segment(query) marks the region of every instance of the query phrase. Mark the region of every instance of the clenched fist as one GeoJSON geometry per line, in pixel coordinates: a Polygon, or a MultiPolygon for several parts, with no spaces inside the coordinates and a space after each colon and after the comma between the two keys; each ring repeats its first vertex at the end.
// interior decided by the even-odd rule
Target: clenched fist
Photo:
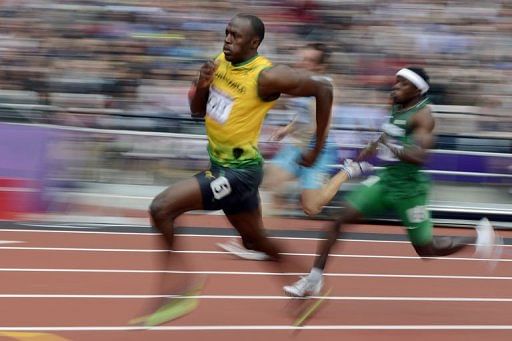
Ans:
{"type": "Polygon", "coordinates": [[[197,82],[197,86],[198,88],[202,88],[209,87],[210,85],[213,81],[215,72],[218,66],[218,62],[217,64],[214,60],[210,60],[205,63],[204,63],[200,69],[200,73],[199,78],[197,82]]]}

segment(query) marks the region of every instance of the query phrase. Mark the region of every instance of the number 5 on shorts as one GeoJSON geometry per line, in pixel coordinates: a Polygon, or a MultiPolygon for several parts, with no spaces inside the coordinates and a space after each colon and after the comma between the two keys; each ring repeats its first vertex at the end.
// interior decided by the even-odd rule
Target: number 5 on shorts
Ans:
{"type": "Polygon", "coordinates": [[[212,190],[214,198],[218,200],[219,200],[225,197],[231,193],[231,187],[229,182],[227,178],[221,176],[216,179],[210,183],[210,186],[212,190]]]}

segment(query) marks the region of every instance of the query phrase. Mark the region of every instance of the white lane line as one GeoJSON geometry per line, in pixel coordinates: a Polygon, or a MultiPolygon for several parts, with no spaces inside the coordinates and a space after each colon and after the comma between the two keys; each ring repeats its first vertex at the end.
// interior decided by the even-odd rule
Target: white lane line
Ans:
{"type": "MultiPolygon", "coordinates": [[[[161,236],[161,233],[139,232],[117,232],[95,231],[71,231],[49,230],[39,230],[7,229],[0,229],[0,232],[17,233],[52,233],[56,234],[60,233],[71,234],[91,234],[114,235],[122,235],[145,236],[161,236]]],[[[239,235],[221,235],[199,234],[176,233],[176,237],[184,237],[207,238],[209,239],[214,238],[239,238],[239,235]]],[[[409,241],[378,240],[348,239],[340,239],[337,240],[344,241],[364,242],[379,243],[389,243],[410,244],[409,241]]],[[[292,237],[270,236],[271,239],[293,240],[312,241],[318,241],[323,240],[322,238],[300,237],[292,237]]],[[[273,232],[270,228],[268,231],[273,232]]]]}
{"type": "MultiPolygon", "coordinates": [[[[0,229],[0,232],[17,233],[52,233],[56,234],[60,233],[75,234],[91,234],[114,235],[127,235],[144,236],[142,235],[151,236],[157,236],[161,235],[160,233],[150,232],[118,232],[96,231],[78,231],[56,230],[46,230],[24,229],[0,229]]],[[[49,227],[53,227],[57,228],[61,226],[52,225],[49,227]]],[[[234,237],[233,235],[229,237],[234,237]]]]}
{"type": "MultiPolygon", "coordinates": [[[[117,235],[149,236],[161,236],[160,233],[129,232],[116,232],[94,231],[70,231],[48,230],[34,230],[0,229],[0,232],[19,233],[55,233],[88,234],[117,235]]],[[[356,239],[338,238],[338,241],[347,242],[376,243],[406,244],[410,244],[410,241],[383,240],[367,239],[356,239]]],[[[236,235],[220,235],[198,234],[193,234],[177,233],[176,236],[179,237],[211,238],[240,238],[236,235]]],[[[271,236],[270,239],[307,241],[320,241],[325,239],[320,238],[304,237],[291,237],[271,236]]],[[[512,247],[512,245],[501,245],[504,247],[512,247]]],[[[366,232],[353,232],[363,234],[366,232]]],[[[474,245],[473,243],[468,245],[474,245]]],[[[271,229],[267,231],[271,231],[271,229]]]]}
{"type": "Polygon", "coordinates": [[[7,240],[0,240],[0,244],[13,244],[24,243],[24,241],[7,240]]]}
{"type": "Polygon", "coordinates": [[[41,224],[30,224],[20,223],[19,225],[25,226],[36,227],[49,227],[65,229],[97,229],[103,227],[101,226],[89,226],[78,224],[72,224],[74,225],[66,224],[55,225],[41,224]]]}
{"type": "MultiPolygon", "coordinates": [[[[145,249],[131,249],[109,248],[83,248],[61,247],[22,247],[0,246],[0,250],[13,250],[24,251],[22,250],[31,251],[61,251],[84,252],[100,252],[141,253],[162,253],[169,252],[169,250],[145,249]]],[[[218,251],[173,251],[173,253],[210,254],[220,254],[224,253],[229,254],[228,252],[218,251]]]]}
{"type": "MultiPolygon", "coordinates": [[[[341,301],[415,301],[438,302],[467,302],[472,303],[487,302],[512,303],[512,298],[493,298],[471,297],[416,297],[386,296],[326,296],[324,300],[341,301]]],[[[135,294],[132,295],[128,294],[121,295],[117,294],[0,294],[0,299],[12,298],[21,299],[60,299],[58,298],[67,299],[143,299],[164,298],[181,297],[177,295],[135,294]]],[[[200,295],[196,296],[187,296],[183,298],[188,299],[231,300],[296,300],[296,298],[290,298],[289,296],[267,295],[200,295]]],[[[312,296],[307,299],[316,298],[324,298],[320,296],[312,296]]]]}
{"type": "Polygon", "coordinates": [[[100,332],[105,331],[132,331],[136,330],[155,331],[256,331],[265,331],[272,330],[276,331],[301,330],[338,330],[342,331],[353,330],[392,330],[396,331],[405,330],[430,330],[434,331],[443,330],[470,330],[477,331],[500,330],[512,330],[512,325],[486,325],[481,325],[309,325],[298,327],[287,325],[203,325],[169,326],[141,327],[133,326],[66,326],[44,327],[22,326],[17,327],[7,326],[0,326],[0,331],[39,332],[53,332],[94,331],[100,332]]]}
{"type": "MultiPolygon", "coordinates": [[[[50,272],[61,273],[95,273],[124,274],[128,273],[135,274],[159,274],[163,273],[174,274],[218,275],[237,276],[245,275],[256,276],[304,276],[308,273],[276,272],[259,272],[237,271],[195,271],[173,270],[150,270],[128,269],[76,269],[54,268],[0,268],[0,272],[37,272],[46,273],[50,272]]],[[[359,277],[382,278],[407,278],[430,279],[451,279],[474,280],[512,280],[511,276],[481,276],[447,275],[431,275],[409,274],[387,274],[365,273],[324,273],[324,276],[331,277],[359,277]]]]}
{"type": "MultiPolygon", "coordinates": [[[[163,249],[139,249],[101,248],[82,248],[48,247],[28,247],[0,246],[0,250],[37,251],[51,251],[84,252],[103,252],[148,253],[165,253],[170,251],[163,249]]],[[[458,257],[427,257],[421,258],[417,256],[404,256],[382,255],[367,255],[345,254],[330,254],[330,257],[347,258],[358,258],[381,259],[417,260],[427,259],[434,260],[457,261],[481,261],[504,262],[512,262],[512,259],[506,259],[502,258],[498,259],[458,257]]],[[[231,252],[221,251],[195,250],[179,250],[172,253],[187,254],[196,254],[200,255],[204,254],[215,255],[231,255],[231,252]]],[[[282,255],[289,256],[312,257],[318,256],[317,254],[309,253],[281,253],[282,255]]]]}

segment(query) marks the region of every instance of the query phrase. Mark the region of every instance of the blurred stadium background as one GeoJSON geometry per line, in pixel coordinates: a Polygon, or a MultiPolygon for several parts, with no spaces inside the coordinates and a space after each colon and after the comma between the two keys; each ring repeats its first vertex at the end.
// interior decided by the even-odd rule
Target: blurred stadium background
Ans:
{"type": "MultiPolygon", "coordinates": [[[[339,146],[339,158],[354,157],[357,148],[368,142],[385,118],[388,93],[397,69],[411,64],[424,66],[431,77],[431,92],[437,124],[438,142],[427,169],[435,181],[431,207],[437,219],[474,219],[486,214],[506,227],[512,220],[512,81],[512,2],[505,0],[415,0],[403,1],[371,0],[199,1],[195,0],[95,1],[2,0],[0,8],[0,219],[18,219],[32,213],[118,215],[124,207],[144,212],[153,195],[174,181],[190,176],[207,164],[203,122],[190,118],[186,93],[201,64],[221,50],[226,22],[237,12],[247,12],[261,16],[268,30],[260,51],[277,63],[294,63],[296,49],[311,41],[324,41],[332,50],[330,70],[335,82],[336,92],[332,132],[339,146]]],[[[269,158],[278,146],[266,140],[276,126],[286,123],[292,114],[279,104],[269,115],[263,130],[261,148],[269,158]]],[[[330,206],[338,205],[349,183],[330,206]]],[[[291,210],[285,214],[304,216],[299,210],[291,210]]],[[[321,217],[329,215],[328,208],[321,217]]]]}

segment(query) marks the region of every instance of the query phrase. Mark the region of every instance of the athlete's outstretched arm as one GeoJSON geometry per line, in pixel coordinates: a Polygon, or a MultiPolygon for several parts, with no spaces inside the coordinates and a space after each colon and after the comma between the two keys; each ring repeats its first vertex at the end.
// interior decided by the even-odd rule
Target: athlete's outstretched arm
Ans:
{"type": "Polygon", "coordinates": [[[299,71],[283,65],[279,65],[261,72],[258,81],[258,88],[259,96],[263,99],[275,98],[282,93],[294,96],[309,97],[315,97],[316,101],[316,144],[314,148],[305,155],[303,155],[301,164],[307,166],[311,166],[320,152],[326,140],[329,128],[333,98],[333,85],[324,77],[316,76],[303,70],[299,71]]]}
{"type": "Polygon", "coordinates": [[[356,162],[360,162],[368,159],[376,154],[378,146],[378,144],[382,142],[383,135],[381,135],[376,141],[372,141],[368,143],[368,144],[358,155],[355,160],[356,162]]]}
{"type": "Polygon", "coordinates": [[[189,105],[192,117],[204,117],[206,114],[206,108],[209,95],[209,88],[211,83],[213,82],[215,70],[216,70],[217,66],[213,60],[210,60],[201,66],[199,77],[195,84],[195,89],[191,90],[192,94],[189,105]]]}
{"type": "Polygon", "coordinates": [[[297,129],[297,126],[296,121],[297,123],[296,117],[292,119],[292,121],[285,126],[277,129],[273,132],[270,138],[271,141],[279,141],[283,139],[284,137],[293,132],[297,129]]]}
{"type": "Polygon", "coordinates": [[[412,135],[415,145],[406,146],[402,149],[397,148],[388,144],[386,140],[382,138],[382,142],[387,145],[397,158],[403,161],[416,164],[422,164],[426,161],[428,149],[432,148],[434,144],[434,137],[433,132],[435,124],[435,121],[432,116],[430,109],[428,107],[415,114],[411,122],[413,131],[412,135]]]}

